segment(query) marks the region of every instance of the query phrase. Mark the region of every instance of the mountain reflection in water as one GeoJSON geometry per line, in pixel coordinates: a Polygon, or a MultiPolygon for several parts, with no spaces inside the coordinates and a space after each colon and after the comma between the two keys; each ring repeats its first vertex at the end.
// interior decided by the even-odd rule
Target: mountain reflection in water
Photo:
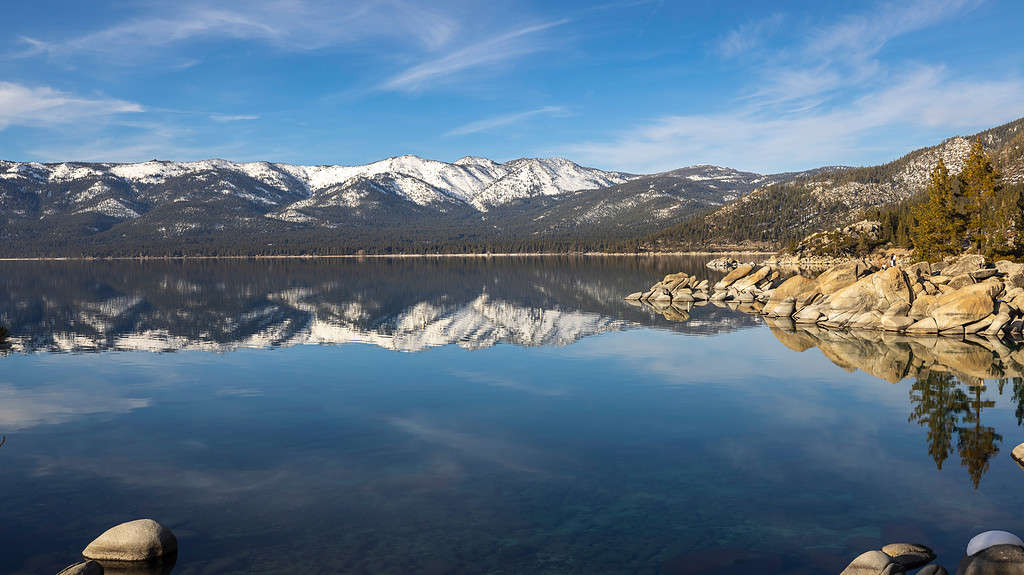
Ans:
{"type": "MultiPolygon", "coordinates": [[[[74,352],[116,350],[173,351],[191,349],[216,351],[314,344],[367,343],[401,351],[414,351],[454,343],[471,350],[504,343],[528,346],[563,346],[590,335],[650,325],[651,313],[622,306],[621,295],[631,282],[642,281],[680,266],[701,269],[702,259],[686,258],[498,258],[389,260],[137,262],[10,262],[0,268],[0,322],[12,331],[10,350],[29,352],[74,352]]],[[[704,322],[678,326],[679,332],[714,333],[757,325],[756,319],[720,309],[704,322]]]]}

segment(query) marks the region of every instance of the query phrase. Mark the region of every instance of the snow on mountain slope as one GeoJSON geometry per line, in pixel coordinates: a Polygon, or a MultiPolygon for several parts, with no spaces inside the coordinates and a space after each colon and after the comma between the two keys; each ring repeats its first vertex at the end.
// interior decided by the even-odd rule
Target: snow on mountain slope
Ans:
{"type": "Polygon", "coordinates": [[[506,204],[516,200],[542,195],[548,196],[577,191],[603,188],[625,182],[635,176],[583,167],[561,158],[549,159],[519,159],[500,165],[508,171],[504,176],[494,182],[470,202],[481,211],[485,211],[490,207],[506,204]]]}
{"type": "MultiPolygon", "coordinates": [[[[357,166],[332,165],[309,166],[262,162],[239,163],[218,159],[189,162],[152,161],[127,164],[60,163],[50,164],[4,162],[0,167],[4,179],[20,179],[61,184],[84,180],[121,179],[136,189],[158,186],[175,178],[192,177],[206,181],[216,177],[222,179],[220,192],[229,193],[234,184],[224,181],[229,174],[242,175],[277,191],[309,197],[359,178],[371,179],[392,190],[399,196],[421,206],[455,199],[483,211],[494,206],[537,195],[552,195],[604,187],[626,181],[630,176],[583,167],[564,159],[522,159],[502,164],[488,159],[466,156],[453,164],[406,155],[357,166]]],[[[267,188],[237,192],[240,197],[260,202],[260,193],[269,193],[267,188]]],[[[277,203],[277,197],[264,203],[277,203]]]]}

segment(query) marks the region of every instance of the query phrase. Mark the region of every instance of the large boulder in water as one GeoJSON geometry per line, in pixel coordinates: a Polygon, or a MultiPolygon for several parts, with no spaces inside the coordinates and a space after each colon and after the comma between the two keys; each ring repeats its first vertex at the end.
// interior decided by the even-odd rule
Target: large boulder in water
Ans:
{"type": "Polygon", "coordinates": [[[897,303],[906,303],[908,307],[913,298],[913,293],[906,275],[897,267],[892,267],[867,276],[846,287],[841,289],[833,294],[829,301],[832,310],[854,310],[867,311],[872,310],[885,311],[897,303]]]}
{"type": "Polygon", "coordinates": [[[997,544],[985,548],[973,554],[968,553],[961,561],[957,570],[957,575],[1024,575],[1024,548],[1017,544],[997,544]]]}
{"type": "Polygon", "coordinates": [[[900,564],[907,569],[915,569],[929,563],[934,560],[936,556],[932,550],[926,546],[919,544],[905,543],[887,544],[882,549],[882,551],[893,558],[894,561],[900,564]]]}
{"type": "Polygon", "coordinates": [[[930,315],[935,321],[939,331],[969,324],[994,314],[996,306],[994,298],[1003,289],[998,281],[987,281],[982,283],[972,285],[942,296],[938,298],[938,306],[933,309],[930,315]]]}
{"type": "Polygon", "coordinates": [[[933,295],[921,294],[916,297],[907,315],[916,321],[929,317],[934,309],[940,305],[938,296],[933,295]]]}
{"type": "Polygon", "coordinates": [[[779,303],[791,297],[796,298],[795,301],[799,304],[804,304],[818,293],[818,286],[817,281],[800,275],[795,275],[782,282],[779,286],[775,288],[769,303],[779,303]]]}
{"type": "Polygon", "coordinates": [[[1023,443],[1016,446],[1012,451],[1011,456],[1021,468],[1024,468],[1024,443],[1023,443]]]}
{"type": "Polygon", "coordinates": [[[893,561],[892,557],[881,551],[874,550],[863,553],[853,560],[841,573],[841,575],[886,575],[898,573],[904,573],[905,569],[899,564],[893,561]]]}
{"type": "Polygon", "coordinates": [[[772,271],[770,267],[766,266],[765,265],[752,273],[738,280],[730,286],[737,290],[742,291],[747,290],[755,286],[759,283],[768,278],[772,271]]]}
{"type": "Polygon", "coordinates": [[[85,558],[101,561],[149,561],[177,554],[177,539],[170,530],[151,519],[140,519],[118,525],[109,529],[88,545],[82,553],[85,558]]]}
{"type": "Polygon", "coordinates": [[[887,309],[897,304],[905,303],[909,306],[913,299],[913,290],[908,276],[898,267],[891,267],[868,276],[879,299],[879,303],[887,309]]]}
{"type": "Polygon", "coordinates": [[[738,266],[715,284],[714,289],[717,290],[723,290],[729,287],[735,282],[751,273],[755,267],[750,264],[744,264],[738,266]]]}
{"type": "Polygon", "coordinates": [[[856,260],[837,265],[822,273],[817,279],[818,288],[822,294],[829,295],[843,288],[853,284],[871,268],[861,260],[856,260]]]}

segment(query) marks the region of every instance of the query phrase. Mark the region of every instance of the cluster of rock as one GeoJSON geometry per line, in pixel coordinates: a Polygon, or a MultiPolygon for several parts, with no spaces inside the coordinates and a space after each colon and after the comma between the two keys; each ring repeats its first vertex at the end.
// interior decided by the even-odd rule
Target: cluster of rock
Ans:
{"type": "MultiPolygon", "coordinates": [[[[761,265],[770,265],[786,269],[809,271],[819,271],[826,270],[837,265],[848,262],[851,258],[848,256],[832,256],[817,254],[776,254],[763,261],[761,265]]],[[[877,259],[882,260],[883,258],[880,254],[877,259]]]]}
{"type": "MultiPolygon", "coordinates": [[[[955,575],[1024,575],[1024,541],[1011,533],[1003,531],[988,531],[978,535],[970,540],[955,575]]],[[[840,575],[894,575],[920,568],[917,575],[948,575],[947,570],[940,565],[930,563],[935,560],[935,554],[928,547],[917,544],[898,543],[884,546],[881,550],[874,550],[866,552],[857,557],[842,571],[840,575]]]]}
{"type": "Polygon", "coordinates": [[[963,337],[968,334],[993,335],[1024,332],[1024,265],[1003,260],[987,267],[983,256],[965,255],[951,262],[930,264],[923,262],[907,266],[895,266],[880,270],[864,260],[852,260],[832,267],[815,278],[796,275],[786,277],[784,270],[775,266],[739,265],[709,289],[707,283],[682,273],[669,275],[646,291],[631,294],[625,299],[658,304],[699,301],[731,301],[750,304],[749,310],[769,317],[787,319],[799,324],[814,324],[833,329],[850,328],[922,335],[937,334],[963,337]]]}
{"type": "Polygon", "coordinates": [[[668,305],[674,303],[702,301],[708,301],[710,297],[708,280],[701,280],[682,272],[667,275],[659,282],[655,284],[645,292],[636,292],[625,297],[627,301],[638,301],[647,303],[668,305]]]}
{"type": "Polygon", "coordinates": [[[152,519],[141,519],[117,525],[109,529],[93,541],[83,550],[82,555],[86,560],[70,566],[60,571],[57,575],[165,575],[170,573],[174,566],[177,554],[177,539],[171,531],[152,519]]]}
{"type": "Polygon", "coordinates": [[[783,272],[771,266],[763,266],[758,268],[753,264],[741,264],[712,286],[707,279],[701,280],[682,272],[667,275],[644,292],[637,292],[627,295],[625,300],[665,305],[682,303],[707,301],[766,302],[771,291],[784,280],[783,272]]]}
{"type": "Polygon", "coordinates": [[[706,263],[705,266],[710,269],[720,271],[729,271],[737,267],[743,263],[734,258],[726,257],[720,257],[711,260],[706,263]]]}
{"type": "Polygon", "coordinates": [[[873,550],[865,552],[856,558],[842,571],[841,575],[887,575],[900,573],[926,566],[918,573],[930,575],[947,574],[941,566],[935,565],[928,566],[936,557],[932,550],[923,545],[906,543],[896,543],[884,546],[881,550],[873,550]]]}
{"type": "Polygon", "coordinates": [[[924,335],[933,334],[960,336],[979,333],[993,335],[1009,332],[1020,334],[1024,326],[1024,265],[1000,260],[995,267],[986,267],[983,256],[966,255],[951,263],[930,264],[925,262],[903,267],[895,266],[878,271],[864,261],[853,261],[833,267],[814,279],[797,276],[788,279],[772,291],[760,313],[772,317],[790,318],[797,323],[816,324],[831,328],[855,328],[924,335]]]}

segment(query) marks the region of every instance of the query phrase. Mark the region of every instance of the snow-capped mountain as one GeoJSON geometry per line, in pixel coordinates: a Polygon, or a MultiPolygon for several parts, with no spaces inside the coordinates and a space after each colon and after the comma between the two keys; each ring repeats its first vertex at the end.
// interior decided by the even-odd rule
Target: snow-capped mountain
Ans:
{"type": "Polygon", "coordinates": [[[647,176],[597,170],[559,158],[524,158],[501,163],[471,155],[450,163],[406,155],[358,166],[310,166],[263,162],[232,162],[219,159],[191,162],[152,161],[130,164],[65,162],[56,164],[0,162],[0,255],[114,255],[196,253],[322,252],[326,247],[336,252],[442,250],[465,245],[480,247],[573,238],[620,239],[638,237],[679,222],[701,210],[721,206],[744,196],[758,185],[780,179],[705,164],[647,176]]]}
{"type": "Polygon", "coordinates": [[[361,178],[376,182],[390,193],[419,205],[460,201],[484,212],[491,207],[539,195],[555,195],[582,190],[602,188],[627,181],[631,175],[583,167],[564,159],[521,159],[501,164],[482,158],[465,157],[452,164],[406,155],[364,165],[350,166],[337,165],[307,166],[262,162],[239,163],[218,159],[193,162],[153,161],[129,164],[62,163],[54,164],[0,162],[0,178],[30,187],[44,183],[69,186],[77,182],[91,181],[93,185],[85,191],[67,194],[66,199],[73,203],[85,203],[102,196],[115,183],[123,184],[142,197],[147,190],[183,178],[195,178],[221,188],[221,193],[278,206],[283,196],[297,196],[310,200],[361,178]],[[256,183],[251,189],[239,189],[234,179],[241,176],[256,183]]]}

